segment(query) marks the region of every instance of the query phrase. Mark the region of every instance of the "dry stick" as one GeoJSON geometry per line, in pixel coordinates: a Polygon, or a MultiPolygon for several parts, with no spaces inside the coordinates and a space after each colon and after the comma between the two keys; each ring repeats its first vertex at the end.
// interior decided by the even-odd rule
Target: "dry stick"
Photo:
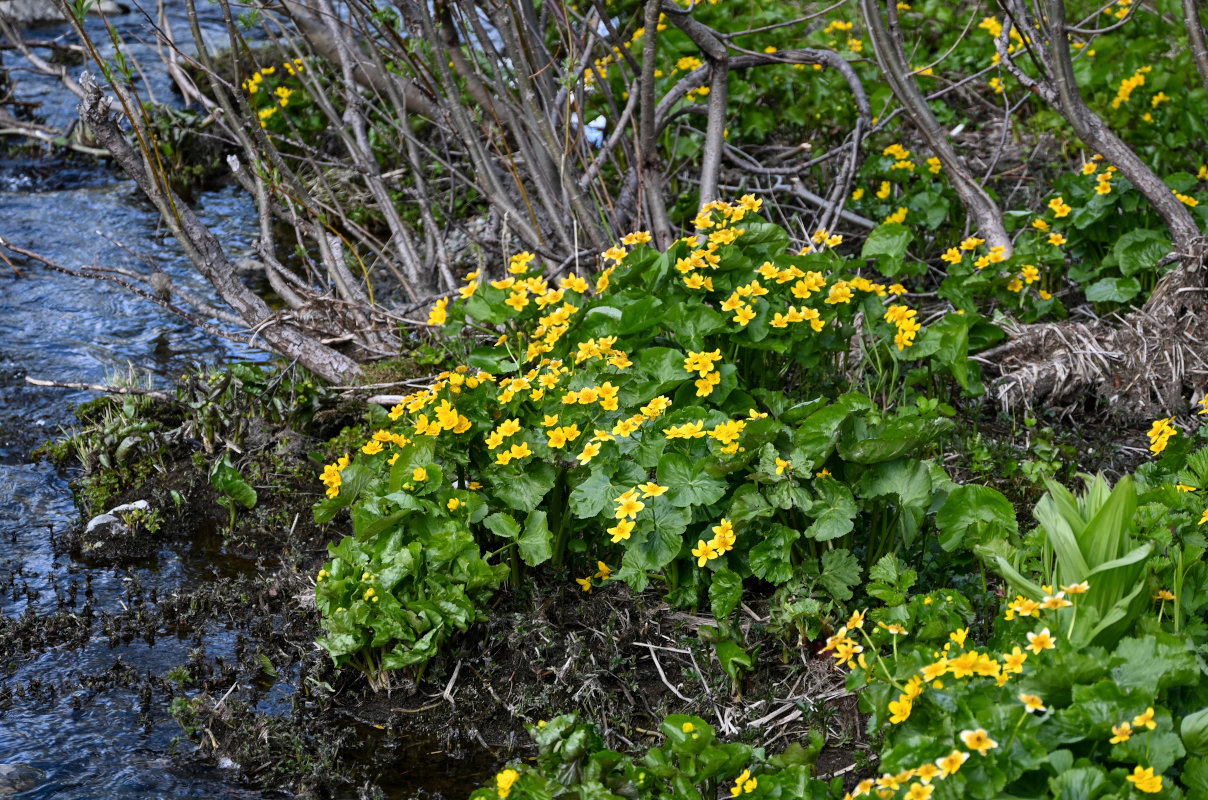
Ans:
{"type": "MultiPolygon", "coordinates": [[[[511,219],[511,224],[520,228],[522,237],[535,246],[545,240],[529,215],[522,215],[509,199],[490,160],[481,145],[481,136],[476,134],[463,104],[458,100],[461,90],[446,59],[448,47],[433,59],[444,94],[442,98],[445,115],[466,148],[479,178],[475,185],[501,213],[511,219]]],[[[409,7],[412,16],[420,22],[426,40],[434,44],[442,41],[437,32],[426,8],[409,7]]]]}
{"type": "Polygon", "coordinates": [[[155,390],[132,387],[109,386],[101,384],[45,380],[26,376],[25,381],[29,384],[42,387],[59,388],[93,391],[123,395],[135,395],[144,396],[159,400],[167,400],[172,399],[168,394],[155,390]]]}
{"type": "MultiPolygon", "coordinates": [[[[383,92],[387,84],[393,84],[403,100],[404,106],[398,109],[399,115],[416,114],[434,119],[441,117],[439,108],[430,97],[430,93],[415,82],[399,75],[375,69],[363,60],[355,62],[353,75],[358,84],[374,91],[383,92]]],[[[282,0],[282,4],[291,20],[298,26],[307,43],[327,61],[334,64],[340,62],[338,41],[332,38],[328,28],[317,14],[303,2],[296,0],[282,0]]]]}
{"type": "MultiPolygon", "coordinates": [[[[353,136],[349,137],[342,126],[337,126],[336,130],[385,219],[406,279],[402,285],[412,300],[416,300],[422,291],[435,284],[422,271],[422,265],[410,236],[380,178],[380,171],[369,140],[364,116],[362,112],[363,100],[355,86],[355,72],[360,63],[353,57],[353,44],[349,41],[345,24],[336,15],[329,0],[320,0],[320,6],[330,34],[336,44],[338,59],[344,81],[347,106],[343,115],[343,122],[352,128],[353,136]]],[[[325,98],[316,98],[316,102],[325,102],[325,98]]],[[[328,117],[336,116],[333,108],[328,117]]]]}
{"type": "Polygon", "coordinates": [[[674,237],[663,194],[663,180],[657,142],[659,130],[655,100],[655,72],[657,60],[658,24],[662,4],[660,0],[646,0],[644,11],[645,32],[643,39],[640,91],[640,104],[638,146],[639,163],[638,176],[646,202],[650,228],[658,248],[663,251],[671,246],[674,237]]]}
{"type": "MultiPolygon", "coordinates": [[[[573,249],[573,234],[559,210],[568,204],[560,200],[554,174],[558,171],[556,153],[558,145],[542,133],[542,114],[533,102],[531,89],[519,88],[520,108],[510,98],[513,88],[527,86],[529,82],[522,73],[529,71],[511,37],[503,39],[509,55],[505,58],[498,53],[490,41],[490,37],[476,14],[467,15],[476,37],[482,44],[481,50],[495,60],[491,68],[494,93],[489,96],[483,107],[489,110],[497,126],[504,134],[497,142],[504,149],[499,154],[501,160],[506,163],[517,190],[524,198],[533,219],[537,221],[537,211],[533,208],[513,147],[518,149],[529,180],[536,190],[542,207],[547,211],[547,223],[563,249],[573,249]]],[[[476,81],[480,76],[469,65],[461,51],[451,17],[447,12],[441,19],[448,38],[446,44],[452,64],[461,73],[472,75],[476,81]]],[[[506,23],[494,23],[501,38],[510,30],[506,23]]]]}
{"type": "Polygon", "coordinates": [[[860,0],[860,4],[877,61],[896,97],[931,149],[940,160],[955,191],[973,222],[990,247],[1002,247],[1008,255],[1013,247],[1005,229],[1001,212],[983,188],[977,184],[954,149],[915,82],[900,47],[900,42],[887,31],[878,0],[860,0]]]}
{"type": "MultiPolygon", "coordinates": [[[[516,79],[522,104],[530,116],[529,121],[536,131],[538,141],[544,142],[548,157],[556,167],[564,199],[575,212],[575,219],[590,243],[598,249],[605,249],[607,243],[603,232],[596,223],[594,214],[589,210],[578,184],[578,179],[567,163],[569,153],[560,145],[547,117],[538,106],[538,94],[533,87],[542,83],[541,75],[548,70],[539,70],[536,79],[531,75],[517,75],[516,79]]],[[[511,49],[522,54],[528,44],[525,37],[517,35],[511,26],[501,25],[499,29],[506,43],[511,38],[511,49]]],[[[553,96],[547,95],[546,102],[552,104],[553,96]]],[[[530,71],[534,65],[530,62],[530,71]]]]}
{"type": "Polygon", "coordinates": [[[686,14],[678,7],[666,6],[669,18],[701,51],[707,58],[710,80],[710,88],[705,139],[700,175],[699,204],[700,208],[717,199],[720,166],[724,143],[724,137],[728,99],[729,52],[715,31],[686,14]]]}
{"type": "MultiPolygon", "coordinates": [[[[224,301],[250,326],[260,330],[269,347],[287,358],[295,358],[306,367],[327,380],[345,382],[360,374],[360,368],[352,359],[319,343],[291,325],[281,323],[267,304],[239,280],[218,239],[187,205],[169,188],[163,189],[147,172],[144,163],[127,142],[111,112],[109,99],[105,97],[89,73],[85,72],[80,82],[86,91],[85,99],[78,107],[80,116],[121,167],[137,184],[158,209],[165,222],[198,270],[215,288],[224,301]]],[[[114,90],[120,94],[122,90],[115,85],[114,90]]]]}
{"type": "Polygon", "coordinates": [[[1208,90],[1208,41],[1202,24],[1198,0],[1182,0],[1185,27],[1189,38],[1190,47],[1194,62],[1204,87],[1208,90]]]}
{"type": "Polygon", "coordinates": [[[653,662],[660,677],[665,686],[677,697],[685,702],[692,702],[692,700],[684,695],[669,682],[656,654],[656,649],[661,649],[653,645],[642,642],[635,642],[634,645],[644,647],[648,649],[653,662]]]}

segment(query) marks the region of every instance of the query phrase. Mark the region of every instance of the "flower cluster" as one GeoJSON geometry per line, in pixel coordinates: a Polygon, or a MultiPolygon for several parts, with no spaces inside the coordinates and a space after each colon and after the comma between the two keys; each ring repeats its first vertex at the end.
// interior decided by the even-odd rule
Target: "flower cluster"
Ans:
{"type": "Polygon", "coordinates": [[[884,317],[886,321],[896,326],[897,330],[894,341],[899,351],[911,346],[921,326],[915,319],[917,312],[904,305],[898,304],[889,305],[884,317]]]}
{"type": "Polygon", "coordinates": [[[1152,71],[1152,66],[1143,66],[1131,75],[1123,80],[1111,104],[1113,109],[1117,109],[1123,104],[1129,102],[1132,92],[1139,87],[1145,84],[1145,75],[1152,71]]]}
{"type": "Polygon", "coordinates": [[[1154,421],[1148,433],[1150,444],[1149,448],[1154,455],[1158,455],[1164,451],[1170,438],[1178,434],[1178,428],[1173,424],[1175,420],[1171,417],[1159,419],[1154,421]]]}
{"type": "Polygon", "coordinates": [[[709,561],[717,558],[734,548],[736,540],[736,534],[729,519],[722,519],[719,524],[711,529],[714,535],[709,541],[698,540],[697,545],[691,552],[693,556],[697,558],[698,567],[703,567],[709,561]]]}
{"type": "MultiPolygon", "coordinates": [[[[253,73],[251,77],[243,81],[242,86],[254,103],[258,102],[257,96],[262,88],[266,90],[265,95],[271,95],[269,104],[257,112],[261,127],[266,127],[267,121],[281,109],[287,107],[296,90],[283,86],[270,87],[265,80],[275,75],[277,70],[276,66],[267,66],[253,73]]],[[[282,71],[292,77],[305,70],[307,64],[301,57],[282,63],[282,71]]]]}
{"type": "Polygon", "coordinates": [[[325,465],[324,469],[319,479],[327,486],[326,493],[327,497],[334,498],[338,496],[342,482],[341,473],[350,463],[349,455],[346,453],[334,463],[325,465]]]}

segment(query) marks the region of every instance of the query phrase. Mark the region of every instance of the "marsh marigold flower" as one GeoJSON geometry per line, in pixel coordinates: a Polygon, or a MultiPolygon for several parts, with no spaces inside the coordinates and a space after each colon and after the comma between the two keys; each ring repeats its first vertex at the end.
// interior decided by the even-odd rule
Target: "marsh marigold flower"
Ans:
{"type": "Polygon", "coordinates": [[[981,728],[973,730],[967,730],[963,731],[959,734],[962,741],[969,750],[975,750],[981,755],[985,756],[988,751],[997,747],[997,742],[990,738],[987,731],[981,728]]]}
{"type": "Polygon", "coordinates": [[[1127,776],[1127,781],[1133,784],[1139,792],[1155,794],[1162,790],[1162,775],[1155,775],[1152,767],[1143,768],[1139,765],[1134,768],[1133,774],[1127,776]]]}

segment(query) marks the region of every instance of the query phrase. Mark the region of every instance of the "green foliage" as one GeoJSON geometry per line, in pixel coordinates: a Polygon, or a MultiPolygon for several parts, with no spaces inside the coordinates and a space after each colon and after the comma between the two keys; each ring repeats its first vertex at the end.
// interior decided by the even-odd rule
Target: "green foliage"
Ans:
{"type": "MultiPolygon", "coordinates": [[[[555,287],[529,269],[532,254],[515,255],[507,279],[485,283],[473,273],[457,304],[440,301],[429,314],[445,336],[467,335],[493,324],[507,332],[470,350],[469,365],[457,366],[373,421],[377,429],[354,457],[346,456],[323,470],[329,498],[315,507],[320,524],[347,508],[367,545],[406,518],[453,519],[484,549],[506,558],[511,581],[522,582],[527,571],[547,563],[557,570],[581,552],[599,569],[577,581],[585,591],[618,579],[641,591],[653,580],[665,582],[671,600],[684,606],[709,601],[724,613],[746,579],[816,588],[839,600],[860,573],[889,554],[926,553],[935,512],[953,484],[937,464],[925,458],[954,426],[933,402],[886,409],[858,391],[794,404],[785,389],[800,397],[831,382],[848,353],[859,315],[882,321],[861,328],[871,376],[883,382],[871,353],[894,369],[915,357],[915,313],[831,252],[786,256],[787,233],[756,216],[758,202],[746,197],[739,205],[716,203],[697,223],[710,233],[685,238],[660,255],[646,245],[648,234],[631,234],[607,255],[615,262],[593,281],[571,274],[555,287]]],[[[719,624],[718,655],[733,680],[752,663],[742,644],[719,624]]],[[[783,623],[804,630],[814,624],[792,611],[783,623]]]]}
{"type": "Polygon", "coordinates": [[[233,532],[237,505],[240,505],[249,510],[255,507],[258,498],[255,489],[246,481],[242,475],[230,462],[229,453],[223,453],[222,457],[215,462],[210,472],[210,483],[219,495],[218,503],[229,510],[230,519],[228,529],[233,532]]]}
{"type": "Polygon", "coordinates": [[[449,637],[481,618],[482,605],[503,579],[504,567],[487,565],[463,521],[447,518],[432,518],[410,511],[394,513],[385,527],[370,522],[360,527],[358,534],[328,548],[333,559],[319,574],[315,593],[327,635],[318,641],[339,665],[350,665],[364,672],[375,690],[390,687],[390,670],[406,670],[417,676],[449,637]]]}
{"type": "Polygon", "coordinates": [[[780,798],[798,800],[837,800],[843,793],[842,778],[825,782],[814,778],[814,765],[825,741],[820,733],[812,734],[808,744],[793,742],[781,755],[766,757],[762,748],[718,741],[713,727],[697,716],[670,714],[659,727],[664,742],[639,756],[606,749],[597,728],[571,713],[528,728],[539,752],[533,762],[514,762],[497,774],[492,782],[471,794],[472,800],[536,800],[553,797],[589,797],[601,800],[696,800],[717,797],[722,790],[739,799],[780,798]]]}
{"type": "MultiPolygon", "coordinates": [[[[1094,477],[1086,476],[1086,493],[1077,497],[1056,482],[1048,482],[1049,491],[1036,506],[1035,515],[1040,524],[1041,548],[1039,557],[1042,582],[1049,587],[1064,587],[1087,583],[1090,587],[1079,607],[1080,616],[1072,609],[1062,611],[1062,624],[1069,629],[1069,636],[1079,642],[1107,644],[1131,628],[1148,604],[1146,585],[1142,578],[1147,558],[1153,550],[1153,542],[1137,544],[1132,537],[1137,498],[1133,479],[1126,475],[1110,490],[1102,474],[1094,477]]],[[[1015,590],[1034,601],[1040,601],[1052,592],[1027,578],[1004,555],[995,553],[991,557],[991,566],[1005,578],[1015,590]]]]}

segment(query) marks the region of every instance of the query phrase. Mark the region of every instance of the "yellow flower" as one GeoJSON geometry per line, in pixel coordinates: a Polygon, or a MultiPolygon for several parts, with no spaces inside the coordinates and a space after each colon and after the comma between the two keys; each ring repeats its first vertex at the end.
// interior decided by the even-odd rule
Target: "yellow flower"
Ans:
{"type": "Polygon", "coordinates": [[[1048,206],[1054,213],[1056,217],[1061,218],[1065,217],[1072,211],[1072,207],[1065,203],[1062,197],[1059,196],[1049,201],[1048,206]]]}
{"type": "Polygon", "coordinates": [[[691,554],[698,559],[698,567],[702,567],[710,560],[717,558],[719,554],[713,545],[702,540],[698,540],[697,547],[693,548],[691,554]]]}
{"type": "Polygon", "coordinates": [[[612,543],[619,543],[620,541],[629,539],[635,526],[635,522],[631,520],[621,520],[614,526],[606,530],[612,538],[612,543]]]}
{"type": "Polygon", "coordinates": [[[776,475],[782,475],[786,469],[791,470],[793,469],[792,462],[778,457],[775,459],[776,467],[776,475]]]}
{"type": "Polygon", "coordinates": [[[935,789],[933,785],[915,782],[911,784],[907,792],[904,796],[905,800],[929,800],[935,789]]]}
{"type": "Polygon", "coordinates": [[[594,457],[598,455],[601,449],[601,445],[596,442],[589,442],[584,448],[580,455],[576,457],[579,462],[584,465],[590,462],[594,457]]]}
{"type": "Polygon", "coordinates": [[[591,592],[593,587],[591,578],[576,578],[575,581],[581,586],[583,591],[589,593],[591,592]]]}
{"type": "Polygon", "coordinates": [[[1068,594],[1073,595],[1085,594],[1089,589],[1089,582],[1084,581],[1079,583],[1074,584],[1067,586],[1062,584],[1061,589],[1068,594]]]}
{"type": "Polygon", "coordinates": [[[1055,640],[1052,636],[1048,627],[1046,627],[1039,633],[1028,632],[1027,636],[1029,643],[1029,648],[1034,654],[1039,655],[1043,650],[1055,648],[1055,640]]]}
{"type": "Polygon", "coordinates": [[[602,561],[597,561],[598,571],[593,577],[599,578],[602,581],[607,581],[613,571],[602,561]]]}
{"type": "Polygon", "coordinates": [[[636,517],[639,512],[645,508],[645,504],[634,497],[627,497],[623,495],[621,498],[617,498],[618,507],[614,510],[616,519],[623,519],[636,517]]]}
{"type": "Polygon", "coordinates": [[[900,224],[904,222],[908,213],[908,208],[903,206],[898,208],[896,211],[885,218],[884,223],[889,224],[900,224]]]}
{"type": "Polygon", "coordinates": [[[969,750],[976,750],[981,755],[985,756],[989,750],[997,747],[997,743],[989,737],[988,732],[981,728],[974,730],[967,730],[963,731],[959,734],[962,741],[969,750]]]}
{"type": "Polygon", "coordinates": [[[1031,222],[1032,226],[1038,230],[1043,232],[1048,230],[1050,226],[1046,221],[1038,217],[1031,222]]]}
{"type": "MultiPolygon", "coordinates": [[[[865,191],[863,187],[855,189],[852,193],[851,198],[854,201],[859,201],[863,196],[865,191]]],[[[1205,167],[1200,169],[1206,169],[1205,167]]]]}
{"type": "Polygon", "coordinates": [[[857,610],[850,616],[846,626],[849,629],[858,629],[863,627],[864,621],[864,612],[857,610]]]}
{"type": "Polygon", "coordinates": [[[695,731],[695,725],[691,722],[684,722],[681,727],[682,733],[691,733],[695,731]]]}
{"type": "Polygon", "coordinates": [[[1155,775],[1152,767],[1143,768],[1139,765],[1134,768],[1133,774],[1127,776],[1127,781],[1134,784],[1138,791],[1145,793],[1152,793],[1156,794],[1162,790],[1162,775],[1155,775]]]}
{"type": "Polygon", "coordinates": [[[937,157],[929,157],[926,161],[929,171],[933,174],[939,174],[942,170],[942,165],[940,161],[937,157]]]}
{"type": "Polygon", "coordinates": [[[949,755],[936,760],[936,766],[939,768],[942,778],[946,778],[956,773],[969,757],[968,753],[954,749],[949,755]]]}
{"type": "Polygon", "coordinates": [[[455,511],[461,506],[461,502],[459,498],[454,497],[447,500],[447,508],[451,511],[455,511]]]}
{"type": "Polygon", "coordinates": [[[445,297],[438,300],[430,310],[428,320],[428,325],[440,326],[446,323],[448,318],[447,309],[449,298],[445,297]]]}
{"type": "Polygon", "coordinates": [[[970,237],[960,242],[960,250],[969,251],[976,249],[979,245],[984,244],[985,240],[977,237],[970,237]]]}
{"type": "Polygon", "coordinates": [[[1137,728],[1144,727],[1149,730],[1153,730],[1158,726],[1154,719],[1154,711],[1153,707],[1148,707],[1145,712],[1135,717],[1132,721],[1132,725],[1137,728]]]}
{"type": "Polygon", "coordinates": [[[1060,233],[1053,232],[1049,235],[1048,239],[1049,243],[1055,246],[1060,246],[1066,243],[1066,238],[1060,233]]]}
{"type": "Polygon", "coordinates": [[[756,317],[756,313],[752,307],[744,304],[737,309],[733,321],[738,322],[741,326],[746,327],[756,317]]]}
{"type": "Polygon", "coordinates": [[[1198,524],[1202,525],[1208,522],[1208,508],[1206,508],[1201,517],[1198,524]]]}
{"type": "Polygon", "coordinates": [[[877,198],[884,200],[890,196],[892,188],[892,184],[887,181],[882,181],[879,189],[876,194],[877,198]]]}
{"type": "Polygon", "coordinates": [[[1059,592],[1054,596],[1046,596],[1041,603],[1041,608],[1047,610],[1056,610],[1073,605],[1070,601],[1064,599],[1064,592],[1059,592]]]}
{"type": "Polygon", "coordinates": [[[1042,713],[1047,710],[1040,697],[1036,695],[1024,693],[1019,693],[1018,698],[1025,706],[1029,712],[1042,713]]]}
{"type": "Polygon", "coordinates": [[[423,482],[427,480],[428,474],[424,467],[418,467],[413,470],[412,476],[412,480],[416,482],[423,482]]]}
{"type": "Polygon", "coordinates": [[[1131,738],[1133,731],[1132,726],[1129,722],[1125,721],[1117,725],[1112,727],[1113,736],[1110,740],[1110,744],[1119,744],[1127,741],[1131,738]]]}
{"type": "Polygon", "coordinates": [[[368,455],[380,453],[383,449],[381,442],[375,440],[367,443],[362,447],[362,452],[368,455]]]}
{"type": "Polygon", "coordinates": [[[935,764],[928,763],[921,765],[915,769],[915,776],[925,785],[930,783],[940,772],[939,768],[935,764]]]}
{"type": "Polygon", "coordinates": [[[643,498],[649,498],[661,496],[667,491],[667,487],[661,486],[654,482],[647,482],[636,487],[641,490],[643,498]]]}
{"type": "Polygon", "coordinates": [[[963,257],[957,248],[949,248],[941,257],[942,260],[949,263],[954,264],[960,263],[963,257]]]}
{"type": "Polygon", "coordinates": [[[1177,491],[1184,492],[1194,492],[1197,490],[1196,487],[1188,485],[1182,482],[1178,482],[1175,487],[1177,491]]]}
{"type": "Polygon", "coordinates": [[[909,718],[912,710],[912,699],[905,695],[901,695],[896,701],[890,701],[888,705],[888,709],[891,715],[889,721],[893,724],[899,724],[909,718]]]}

